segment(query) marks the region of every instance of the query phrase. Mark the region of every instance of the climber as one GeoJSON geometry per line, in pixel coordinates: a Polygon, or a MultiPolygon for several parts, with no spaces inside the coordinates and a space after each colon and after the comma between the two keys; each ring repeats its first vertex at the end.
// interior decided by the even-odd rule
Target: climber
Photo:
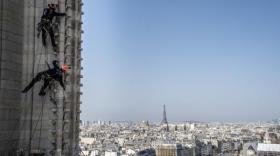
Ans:
{"type": "Polygon", "coordinates": [[[45,8],[41,17],[41,21],[38,25],[37,29],[38,31],[37,37],[41,36],[40,35],[41,30],[42,32],[42,42],[45,47],[46,45],[46,41],[47,33],[48,31],[51,41],[54,51],[57,51],[57,46],[55,42],[54,32],[53,29],[52,25],[52,21],[55,16],[63,16],[67,15],[64,13],[60,13],[56,12],[56,5],[54,4],[48,4],[48,8],[45,8]]]}
{"type": "Polygon", "coordinates": [[[27,85],[23,91],[22,89],[22,93],[26,93],[27,92],[33,87],[35,83],[41,80],[45,81],[44,82],[43,86],[42,86],[40,91],[39,94],[40,96],[44,96],[46,94],[45,91],[45,90],[49,85],[52,80],[58,81],[65,91],[65,86],[63,82],[63,73],[65,73],[68,71],[69,67],[66,65],[62,65],[61,69],[59,66],[59,62],[56,60],[55,60],[51,63],[53,63],[53,68],[51,68],[47,70],[41,72],[37,74],[35,78],[33,78],[33,79],[28,86],[27,85]]]}

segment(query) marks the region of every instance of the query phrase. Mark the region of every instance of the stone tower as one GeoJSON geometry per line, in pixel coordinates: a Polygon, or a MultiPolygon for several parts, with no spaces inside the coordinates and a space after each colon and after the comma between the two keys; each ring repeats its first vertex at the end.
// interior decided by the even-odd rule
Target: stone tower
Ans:
{"type": "Polygon", "coordinates": [[[25,155],[39,154],[60,156],[63,155],[67,156],[78,155],[79,149],[79,139],[80,107],[81,83],[81,62],[82,60],[81,55],[82,13],[82,6],[83,4],[81,0],[0,0],[0,85],[0,155],[12,156],[21,153],[25,155]],[[54,84],[54,90],[47,90],[47,94],[44,98],[37,95],[42,84],[38,84],[25,95],[20,92],[24,87],[37,73],[48,68],[47,63],[51,64],[52,60],[59,60],[61,64],[66,64],[72,69],[63,77],[66,87],[65,92],[59,85],[54,84]],[[43,10],[50,3],[58,4],[58,12],[64,12],[68,15],[65,17],[55,19],[54,24],[56,41],[58,45],[58,53],[53,52],[50,41],[47,42],[49,46],[44,48],[41,43],[41,37],[37,38],[37,32],[36,27],[40,20],[43,10]]]}

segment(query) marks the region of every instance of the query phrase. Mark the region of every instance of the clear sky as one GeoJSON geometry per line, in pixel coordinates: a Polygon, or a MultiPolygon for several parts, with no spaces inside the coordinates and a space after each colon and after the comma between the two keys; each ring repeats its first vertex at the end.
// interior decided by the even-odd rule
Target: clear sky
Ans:
{"type": "Polygon", "coordinates": [[[162,106],[166,103],[167,111],[167,117],[169,121],[199,120],[204,121],[249,121],[268,120],[280,117],[280,0],[274,0],[143,0],[83,0],[84,4],[83,28],[85,32],[83,36],[83,73],[82,120],[119,120],[139,121],[143,120],[162,121],[162,106]]]}

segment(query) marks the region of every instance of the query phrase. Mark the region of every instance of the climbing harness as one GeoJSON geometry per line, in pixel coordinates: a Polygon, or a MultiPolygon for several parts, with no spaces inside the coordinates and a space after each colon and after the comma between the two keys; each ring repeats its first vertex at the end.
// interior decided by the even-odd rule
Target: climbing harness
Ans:
{"type": "Polygon", "coordinates": [[[48,31],[52,26],[52,25],[50,21],[50,20],[42,18],[41,20],[37,25],[37,33],[38,31],[37,36],[39,39],[40,34],[43,29],[44,29],[47,33],[48,31]]]}

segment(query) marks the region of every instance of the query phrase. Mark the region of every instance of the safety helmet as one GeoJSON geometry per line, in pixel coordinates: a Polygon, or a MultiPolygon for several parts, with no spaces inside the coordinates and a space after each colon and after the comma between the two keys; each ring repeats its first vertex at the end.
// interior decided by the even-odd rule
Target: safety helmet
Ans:
{"type": "Polygon", "coordinates": [[[63,72],[67,72],[69,70],[69,66],[65,64],[64,63],[61,67],[61,68],[63,72]]]}
{"type": "Polygon", "coordinates": [[[59,69],[59,61],[57,60],[53,60],[52,64],[53,64],[54,67],[58,67],[59,69]]]}
{"type": "Polygon", "coordinates": [[[50,9],[54,9],[55,10],[56,9],[56,5],[52,3],[50,4],[48,4],[48,6],[50,9]]]}

